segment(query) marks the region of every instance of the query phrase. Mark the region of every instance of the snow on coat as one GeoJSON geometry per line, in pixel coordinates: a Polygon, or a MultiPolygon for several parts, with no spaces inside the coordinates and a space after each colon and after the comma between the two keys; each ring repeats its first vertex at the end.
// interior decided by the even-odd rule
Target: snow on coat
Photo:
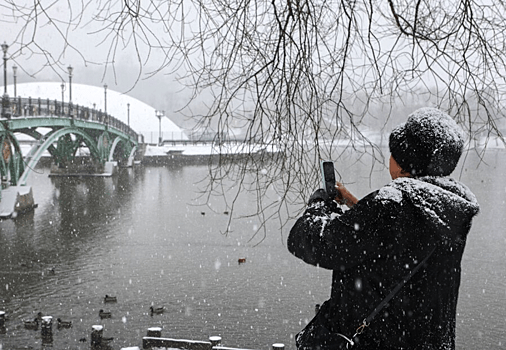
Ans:
{"type": "Polygon", "coordinates": [[[362,199],[349,210],[342,212],[334,202],[316,202],[310,205],[292,228],[288,240],[288,249],[296,256],[310,264],[333,270],[331,297],[323,306],[328,330],[352,336],[359,325],[397,284],[404,277],[436,246],[436,250],[425,265],[401,290],[358,339],[355,349],[455,349],[455,318],[461,270],[461,261],[472,219],[479,212],[479,206],[474,195],[465,185],[447,177],[404,178],[393,181],[362,199]]]}

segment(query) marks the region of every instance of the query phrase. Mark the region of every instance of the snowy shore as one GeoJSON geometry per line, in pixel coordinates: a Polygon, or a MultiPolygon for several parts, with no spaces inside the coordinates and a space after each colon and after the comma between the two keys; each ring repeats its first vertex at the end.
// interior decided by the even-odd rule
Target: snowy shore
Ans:
{"type": "Polygon", "coordinates": [[[179,143],[176,142],[159,146],[155,145],[147,145],[141,164],[152,165],[163,165],[173,163],[179,163],[186,164],[207,161],[211,158],[220,158],[235,157],[243,155],[262,155],[267,153],[272,154],[278,153],[275,147],[263,144],[229,143],[218,145],[211,142],[205,143],[179,143]]]}

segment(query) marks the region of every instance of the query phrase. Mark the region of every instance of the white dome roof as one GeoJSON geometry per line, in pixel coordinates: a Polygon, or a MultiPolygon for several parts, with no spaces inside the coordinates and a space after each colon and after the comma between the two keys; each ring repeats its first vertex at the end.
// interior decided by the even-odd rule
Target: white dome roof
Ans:
{"type": "MultiPolygon", "coordinates": [[[[127,104],[129,104],[130,126],[136,132],[143,135],[146,143],[157,143],[159,135],[159,119],[156,117],[154,108],[132,97],[107,88],[107,113],[128,125],[128,109],[127,104]]],[[[29,98],[36,99],[40,97],[43,101],[48,98],[52,101],[56,100],[61,103],[62,93],[61,83],[55,82],[37,82],[33,83],[24,83],[16,85],[17,95],[23,98],[29,98]]],[[[94,103],[96,104],[96,109],[104,111],[104,107],[105,91],[104,87],[99,87],[72,83],[72,103],[82,106],[92,108],[94,103]]],[[[163,139],[188,139],[184,133],[176,124],[166,117],[161,119],[161,129],[163,139]]],[[[69,85],[66,83],[64,94],[65,103],[69,102],[69,85]]],[[[8,85],[8,92],[10,97],[14,96],[13,85],[8,85]]]]}

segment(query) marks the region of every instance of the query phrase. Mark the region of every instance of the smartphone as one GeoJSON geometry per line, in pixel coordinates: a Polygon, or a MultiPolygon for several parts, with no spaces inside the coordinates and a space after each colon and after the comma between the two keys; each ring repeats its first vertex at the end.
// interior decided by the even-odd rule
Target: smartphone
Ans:
{"type": "Polygon", "coordinates": [[[322,160],[320,162],[322,177],[322,182],[323,188],[331,198],[335,198],[337,194],[337,191],[335,186],[336,184],[335,172],[334,167],[334,163],[331,161],[322,160]]]}

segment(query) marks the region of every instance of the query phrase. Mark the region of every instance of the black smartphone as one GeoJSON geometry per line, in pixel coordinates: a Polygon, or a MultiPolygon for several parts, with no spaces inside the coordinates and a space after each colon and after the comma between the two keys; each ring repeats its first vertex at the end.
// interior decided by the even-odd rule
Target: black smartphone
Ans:
{"type": "Polygon", "coordinates": [[[334,164],[332,161],[328,161],[322,160],[320,162],[322,177],[322,182],[323,188],[332,199],[336,197],[337,193],[336,186],[335,188],[336,182],[334,164]]]}

